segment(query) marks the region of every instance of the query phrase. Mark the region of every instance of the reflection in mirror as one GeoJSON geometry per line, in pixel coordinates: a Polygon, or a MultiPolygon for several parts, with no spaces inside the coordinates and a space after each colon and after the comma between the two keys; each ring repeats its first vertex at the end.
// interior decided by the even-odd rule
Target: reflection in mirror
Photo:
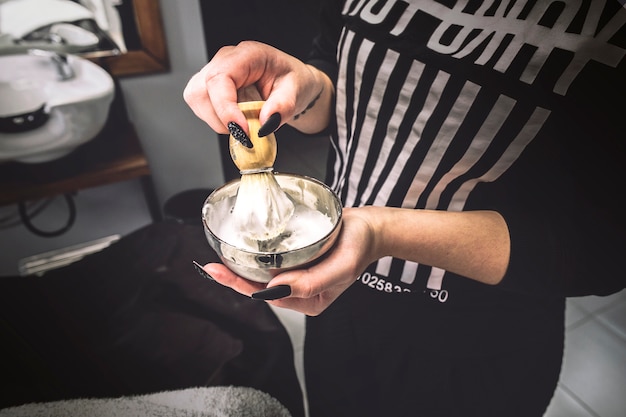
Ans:
{"type": "Polygon", "coordinates": [[[163,72],[169,69],[169,65],[159,5],[157,0],[0,0],[0,54],[22,53],[34,49],[41,49],[74,54],[93,60],[109,70],[113,75],[124,76],[163,72]]]}

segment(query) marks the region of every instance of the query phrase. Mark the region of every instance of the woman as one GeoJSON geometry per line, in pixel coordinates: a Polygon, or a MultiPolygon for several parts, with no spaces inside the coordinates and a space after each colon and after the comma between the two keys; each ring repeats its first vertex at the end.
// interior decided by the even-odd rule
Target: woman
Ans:
{"type": "Polygon", "coordinates": [[[219,282],[247,295],[308,314],[305,356],[308,396],[312,416],[503,416],[542,416],[558,382],[562,354],[564,296],[607,294],[623,288],[622,274],[616,274],[618,257],[624,252],[624,220],[617,203],[618,193],[602,186],[623,173],[625,123],[618,109],[610,104],[626,95],[626,10],[616,1],[593,1],[589,4],[523,2],[354,0],[323,2],[320,34],[306,63],[262,43],[248,42],[222,48],[189,83],[183,96],[195,113],[219,133],[248,126],[236,104],[237,90],[254,84],[266,102],[261,112],[261,135],[268,134],[285,122],[307,134],[329,130],[333,150],[326,179],[346,206],[340,238],[330,257],[310,268],[282,273],[265,286],[237,277],[221,264],[208,264],[203,269],[219,282]]]}

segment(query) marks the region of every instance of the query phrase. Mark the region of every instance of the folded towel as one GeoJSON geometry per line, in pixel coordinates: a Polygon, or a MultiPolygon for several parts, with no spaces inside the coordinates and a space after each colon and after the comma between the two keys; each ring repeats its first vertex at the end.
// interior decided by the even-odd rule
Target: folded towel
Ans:
{"type": "Polygon", "coordinates": [[[57,401],[45,403],[32,403],[0,410],[0,417],[147,417],[292,417],[289,412],[278,400],[266,393],[248,387],[216,386],[167,391],[144,395],[98,399],[78,399],[57,401]]]}

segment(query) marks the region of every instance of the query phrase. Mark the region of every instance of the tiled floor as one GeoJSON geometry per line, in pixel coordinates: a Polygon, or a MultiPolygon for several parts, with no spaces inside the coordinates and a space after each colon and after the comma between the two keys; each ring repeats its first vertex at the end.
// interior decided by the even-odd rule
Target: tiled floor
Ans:
{"type": "Polygon", "coordinates": [[[563,367],[558,389],[545,417],[622,417],[626,415],[626,290],[607,297],[586,297],[569,299],[567,305],[566,326],[566,343],[563,367]]]}

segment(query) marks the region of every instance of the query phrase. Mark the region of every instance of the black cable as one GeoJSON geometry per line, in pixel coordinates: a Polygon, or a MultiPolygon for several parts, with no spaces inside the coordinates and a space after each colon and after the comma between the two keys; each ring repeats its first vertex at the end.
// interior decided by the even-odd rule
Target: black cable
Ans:
{"type": "Polygon", "coordinates": [[[52,231],[43,231],[39,229],[32,224],[32,217],[28,214],[26,204],[24,201],[18,202],[18,209],[21,221],[28,230],[37,236],[46,237],[54,237],[59,236],[67,232],[74,224],[76,217],[76,206],[73,198],[69,193],[64,195],[68,208],[68,219],[66,224],[58,230],[52,231]]]}
{"type": "MultiPolygon", "coordinates": [[[[53,198],[49,198],[44,200],[38,200],[27,204],[26,210],[30,211],[28,216],[31,220],[35,218],[49,206],[53,200],[53,198]]],[[[21,219],[18,210],[4,217],[0,218],[0,230],[2,230],[23,224],[21,219]]]]}

